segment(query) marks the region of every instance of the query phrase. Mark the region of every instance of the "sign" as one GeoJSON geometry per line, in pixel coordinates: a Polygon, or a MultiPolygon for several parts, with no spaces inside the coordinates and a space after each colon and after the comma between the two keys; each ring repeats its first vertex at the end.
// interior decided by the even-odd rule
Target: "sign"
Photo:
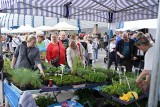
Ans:
{"type": "Polygon", "coordinates": [[[124,28],[124,22],[118,22],[117,25],[116,29],[120,29],[124,28]]]}

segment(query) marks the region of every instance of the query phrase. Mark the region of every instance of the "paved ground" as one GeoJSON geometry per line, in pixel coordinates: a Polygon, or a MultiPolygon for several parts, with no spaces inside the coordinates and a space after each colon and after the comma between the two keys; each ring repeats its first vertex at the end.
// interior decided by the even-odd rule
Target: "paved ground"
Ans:
{"type": "MultiPolygon", "coordinates": [[[[96,67],[101,67],[106,68],[107,64],[104,63],[104,58],[106,55],[106,51],[102,50],[99,50],[99,57],[97,62],[93,63],[93,66],[96,67]]],[[[60,93],[57,97],[59,102],[66,101],[64,100],[68,99],[72,98],[73,94],[74,91],[72,90],[68,90],[70,91],[62,91],[61,94],[60,93]]],[[[1,80],[0,83],[0,100],[2,99],[1,96],[2,98],[1,91],[1,80]]]]}
{"type": "Polygon", "coordinates": [[[99,51],[98,57],[98,61],[94,63],[93,64],[94,67],[99,67],[106,68],[107,66],[108,65],[104,63],[104,57],[106,57],[106,51],[99,49],[98,53],[99,51]]]}

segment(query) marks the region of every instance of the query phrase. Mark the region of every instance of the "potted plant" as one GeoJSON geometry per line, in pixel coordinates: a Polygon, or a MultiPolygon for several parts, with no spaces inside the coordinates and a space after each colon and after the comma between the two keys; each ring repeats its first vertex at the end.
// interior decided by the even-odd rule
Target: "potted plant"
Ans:
{"type": "MultiPolygon", "coordinates": [[[[10,67],[11,63],[11,61],[9,59],[5,58],[4,61],[3,74],[3,78],[6,78],[9,82],[11,79],[11,77],[13,73],[13,69],[10,67]]],[[[0,77],[1,79],[1,75],[0,77]]]]}
{"type": "Polygon", "coordinates": [[[73,68],[72,66],[73,70],[72,68],[71,73],[73,75],[75,75],[75,72],[79,69],[77,68],[81,68],[84,69],[84,65],[80,59],[80,57],[78,55],[74,58],[73,63],[73,68]]]}
{"type": "MultiPolygon", "coordinates": [[[[85,106],[87,102],[88,103],[90,104],[87,104],[91,106],[89,107],[94,107],[96,105],[96,101],[94,96],[93,95],[93,91],[89,89],[78,89],[80,90],[76,90],[74,94],[75,95],[79,97],[78,103],[79,102],[85,106]]],[[[88,106],[87,105],[87,107],[88,107],[88,106]]]]}
{"type": "Polygon", "coordinates": [[[20,89],[25,90],[32,89],[36,89],[40,87],[41,85],[41,81],[39,77],[39,74],[36,72],[31,71],[33,70],[27,69],[22,68],[20,69],[16,69],[12,75],[12,79],[14,84],[16,84],[20,89]]]}
{"type": "Polygon", "coordinates": [[[55,103],[57,103],[53,97],[50,96],[52,95],[47,95],[49,94],[42,96],[37,96],[39,97],[35,98],[36,103],[38,107],[46,107],[55,103]]]}

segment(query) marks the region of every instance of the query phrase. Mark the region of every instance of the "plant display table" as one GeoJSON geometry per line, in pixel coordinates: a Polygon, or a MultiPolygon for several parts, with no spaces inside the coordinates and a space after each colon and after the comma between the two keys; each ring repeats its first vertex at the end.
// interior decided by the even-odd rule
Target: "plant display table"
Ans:
{"type": "MultiPolygon", "coordinates": [[[[142,99],[147,97],[147,95],[141,93],[141,90],[136,86],[135,81],[136,75],[132,73],[127,72],[123,74],[118,72],[107,69],[101,68],[85,68],[85,69],[81,67],[81,70],[78,65],[74,71],[75,72],[65,72],[59,68],[49,67],[51,68],[46,69],[45,73],[45,77],[41,77],[38,73],[39,72],[33,72],[32,70],[24,69],[18,69],[14,71],[7,66],[11,64],[8,60],[8,63],[6,60],[5,65],[4,69],[8,72],[5,72],[11,75],[8,78],[6,78],[14,83],[10,85],[9,86],[7,82],[3,82],[6,87],[4,87],[5,96],[6,95],[12,94],[7,91],[10,87],[10,90],[15,90],[12,92],[16,92],[13,94],[17,95],[16,93],[20,93],[18,95],[20,95],[24,92],[20,90],[24,89],[24,91],[29,90],[30,90],[33,94],[34,93],[53,92],[53,97],[57,102],[57,95],[60,93],[56,93],[54,92],[59,92],[63,90],[74,90],[83,89],[87,88],[94,89],[100,92],[100,94],[110,100],[115,101],[124,105],[128,105],[132,103],[134,103],[142,99]],[[132,91],[136,92],[139,96],[139,98],[134,100],[128,101],[129,100],[124,101],[120,100],[121,99],[117,97],[121,97],[124,93],[130,92],[128,91],[132,91]],[[33,89],[33,90],[31,90],[29,89],[33,89]],[[34,89],[38,89],[36,90],[34,90],[34,89]]],[[[13,98],[6,98],[9,99],[11,103],[13,98]]],[[[19,98],[18,96],[16,99],[19,98]]]]}
{"type": "MultiPolygon", "coordinates": [[[[5,80],[3,84],[4,84],[4,94],[7,99],[8,102],[11,107],[18,107],[18,103],[20,96],[21,95],[22,95],[24,91],[22,91],[15,86],[14,84],[10,83],[9,83],[5,80]]],[[[40,91],[40,89],[36,90],[28,90],[32,93],[39,93],[40,91]]],[[[26,91],[28,91],[27,89],[26,91]]]]}
{"type": "Polygon", "coordinates": [[[99,92],[100,94],[101,95],[108,99],[115,101],[118,103],[125,105],[129,105],[133,103],[136,103],[138,101],[148,97],[148,94],[146,94],[140,95],[138,99],[136,99],[129,101],[125,101],[121,100],[117,97],[113,95],[112,96],[104,93],[103,92],[99,92]]]}

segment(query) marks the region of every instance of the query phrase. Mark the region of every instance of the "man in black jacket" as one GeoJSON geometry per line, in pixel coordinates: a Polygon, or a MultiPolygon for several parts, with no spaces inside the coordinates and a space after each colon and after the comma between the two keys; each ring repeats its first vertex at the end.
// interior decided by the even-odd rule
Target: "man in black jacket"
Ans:
{"type": "Polygon", "coordinates": [[[117,52],[117,54],[119,57],[119,62],[120,66],[124,66],[126,67],[126,71],[132,71],[132,59],[136,60],[134,59],[136,59],[135,54],[136,54],[135,51],[134,40],[128,38],[128,35],[125,31],[122,35],[123,39],[119,41],[116,48],[117,52]]]}

